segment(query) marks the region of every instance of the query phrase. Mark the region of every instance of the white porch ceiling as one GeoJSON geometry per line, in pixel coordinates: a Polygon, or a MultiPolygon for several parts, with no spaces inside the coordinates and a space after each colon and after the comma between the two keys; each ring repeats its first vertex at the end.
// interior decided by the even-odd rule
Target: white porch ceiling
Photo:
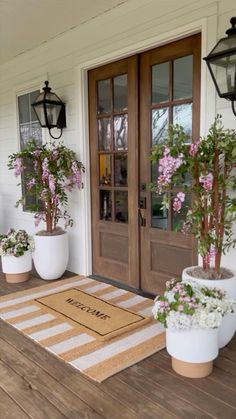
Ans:
{"type": "Polygon", "coordinates": [[[44,43],[68,30],[72,29],[130,0],[0,0],[0,64],[4,63],[12,58],[44,43]]]}

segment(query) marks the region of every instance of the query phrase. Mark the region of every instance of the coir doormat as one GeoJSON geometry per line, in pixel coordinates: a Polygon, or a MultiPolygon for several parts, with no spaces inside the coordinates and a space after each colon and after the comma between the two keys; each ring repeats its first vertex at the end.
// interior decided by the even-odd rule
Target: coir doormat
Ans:
{"type": "Polygon", "coordinates": [[[5,296],[0,298],[0,318],[39,344],[53,354],[95,381],[100,382],[125,368],[138,362],[165,347],[165,335],[163,327],[152,318],[152,311],[153,301],[116,287],[87,278],[78,276],[62,280],[39,287],[5,296]],[[61,299],[67,302],[71,312],[65,314],[61,299]],[[90,314],[93,321],[85,326],[85,318],[90,314]],[[75,310],[80,310],[79,321],[75,319],[75,310]],[[106,323],[109,317],[114,317],[114,322],[106,323]],[[80,316],[82,311],[86,313],[85,317],[80,316]],[[102,328],[100,322],[108,325],[102,328]],[[117,308],[116,314],[112,310],[117,308]],[[82,302],[82,296],[86,297],[82,302]],[[109,336],[109,339],[102,340],[109,336]],[[120,332],[123,327],[123,333],[120,332]]]}
{"type": "Polygon", "coordinates": [[[70,289],[44,297],[36,300],[41,304],[54,310],[58,313],[65,315],[68,319],[72,320],[78,324],[85,327],[94,334],[96,338],[104,340],[109,339],[119,334],[124,333],[130,330],[141,326],[150,321],[150,319],[115,305],[110,302],[107,302],[97,297],[75,288],[70,289]]]}

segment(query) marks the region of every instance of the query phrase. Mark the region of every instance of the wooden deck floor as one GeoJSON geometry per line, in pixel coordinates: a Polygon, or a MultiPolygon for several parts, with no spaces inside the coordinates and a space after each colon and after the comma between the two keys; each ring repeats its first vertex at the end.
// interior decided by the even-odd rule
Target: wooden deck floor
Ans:
{"type": "MultiPolygon", "coordinates": [[[[96,384],[63,363],[5,323],[0,320],[0,419],[24,419],[28,418],[39,419],[58,419],[67,418],[71,419],[90,418],[125,419],[192,418],[214,418],[231,419],[236,418],[236,338],[225,348],[221,350],[219,358],[216,360],[213,374],[209,378],[191,380],[180,377],[171,370],[168,353],[164,350],[108,379],[101,384],[96,384]]],[[[8,294],[16,291],[41,285],[46,283],[35,277],[25,284],[17,285],[7,285],[1,277],[0,281],[0,295],[8,294]]]]}

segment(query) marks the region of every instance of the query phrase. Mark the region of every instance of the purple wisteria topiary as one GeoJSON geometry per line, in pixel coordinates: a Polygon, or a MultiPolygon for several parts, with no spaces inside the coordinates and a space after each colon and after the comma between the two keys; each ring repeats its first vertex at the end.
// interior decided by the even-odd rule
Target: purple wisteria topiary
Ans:
{"type": "Polygon", "coordinates": [[[155,146],[152,152],[151,159],[157,166],[157,182],[153,186],[157,193],[163,197],[162,208],[168,209],[172,206],[173,211],[178,213],[183,210],[186,194],[191,194],[191,204],[188,209],[186,219],[182,226],[182,232],[194,234],[198,241],[199,252],[203,259],[203,269],[210,269],[211,261],[214,260],[214,271],[220,275],[220,268],[222,252],[226,252],[231,246],[235,246],[236,240],[233,236],[233,223],[236,219],[236,199],[232,194],[232,190],[236,190],[236,131],[223,128],[220,117],[217,117],[206,137],[194,140],[190,145],[189,139],[180,125],[170,127],[168,138],[155,146]]]}
{"type": "MultiPolygon", "coordinates": [[[[85,170],[83,164],[77,160],[75,152],[66,147],[61,143],[52,142],[47,145],[38,146],[34,140],[30,140],[24,150],[9,156],[8,168],[14,171],[15,176],[17,177],[24,173],[24,178],[26,189],[28,194],[36,195],[38,199],[38,203],[31,206],[31,210],[35,212],[35,224],[37,227],[42,220],[46,223],[46,231],[51,234],[56,228],[59,219],[64,219],[64,228],[72,226],[73,222],[68,213],[61,209],[68,204],[67,192],[71,192],[75,186],[80,189],[83,187],[82,174],[85,170]],[[33,163],[32,171],[25,171],[26,167],[32,166],[33,163]]],[[[16,205],[24,202],[25,197],[23,195],[16,205]]]]}

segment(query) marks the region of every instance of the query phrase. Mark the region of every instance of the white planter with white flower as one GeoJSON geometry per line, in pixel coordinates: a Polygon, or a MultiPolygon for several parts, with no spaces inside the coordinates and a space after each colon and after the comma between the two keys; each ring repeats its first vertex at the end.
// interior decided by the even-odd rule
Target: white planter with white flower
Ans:
{"type": "Polygon", "coordinates": [[[166,290],[163,297],[157,296],[153,310],[154,318],[162,323],[166,328],[166,340],[167,350],[172,358],[172,366],[175,371],[184,376],[194,378],[205,377],[211,373],[213,366],[213,360],[217,357],[219,349],[218,342],[218,329],[222,321],[223,315],[227,310],[231,311],[234,303],[226,298],[225,293],[218,289],[211,289],[206,287],[202,287],[195,283],[189,283],[174,279],[166,283],[166,290]]]}
{"type": "MultiPolygon", "coordinates": [[[[236,302],[236,276],[235,272],[231,278],[221,279],[204,279],[195,277],[189,274],[195,267],[190,267],[183,270],[182,276],[182,280],[185,282],[193,281],[201,286],[205,286],[209,288],[218,288],[223,290],[227,292],[228,297],[236,302]]],[[[236,308],[234,304],[234,312],[230,313],[230,312],[224,314],[221,324],[219,328],[219,348],[222,348],[228,344],[233,337],[235,333],[236,323],[236,308]]],[[[227,310],[227,307],[223,307],[224,310],[227,310]]]]}
{"type": "Polygon", "coordinates": [[[27,234],[25,230],[19,230],[9,229],[6,235],[0,235],[0,253],[2,261],[2,270],[5,275],[6,281],[10,283],[18,283],[23,282],[29,279],[30,273],[32,269],[32,256],[33,242],[32,237],[27,234]]]}

